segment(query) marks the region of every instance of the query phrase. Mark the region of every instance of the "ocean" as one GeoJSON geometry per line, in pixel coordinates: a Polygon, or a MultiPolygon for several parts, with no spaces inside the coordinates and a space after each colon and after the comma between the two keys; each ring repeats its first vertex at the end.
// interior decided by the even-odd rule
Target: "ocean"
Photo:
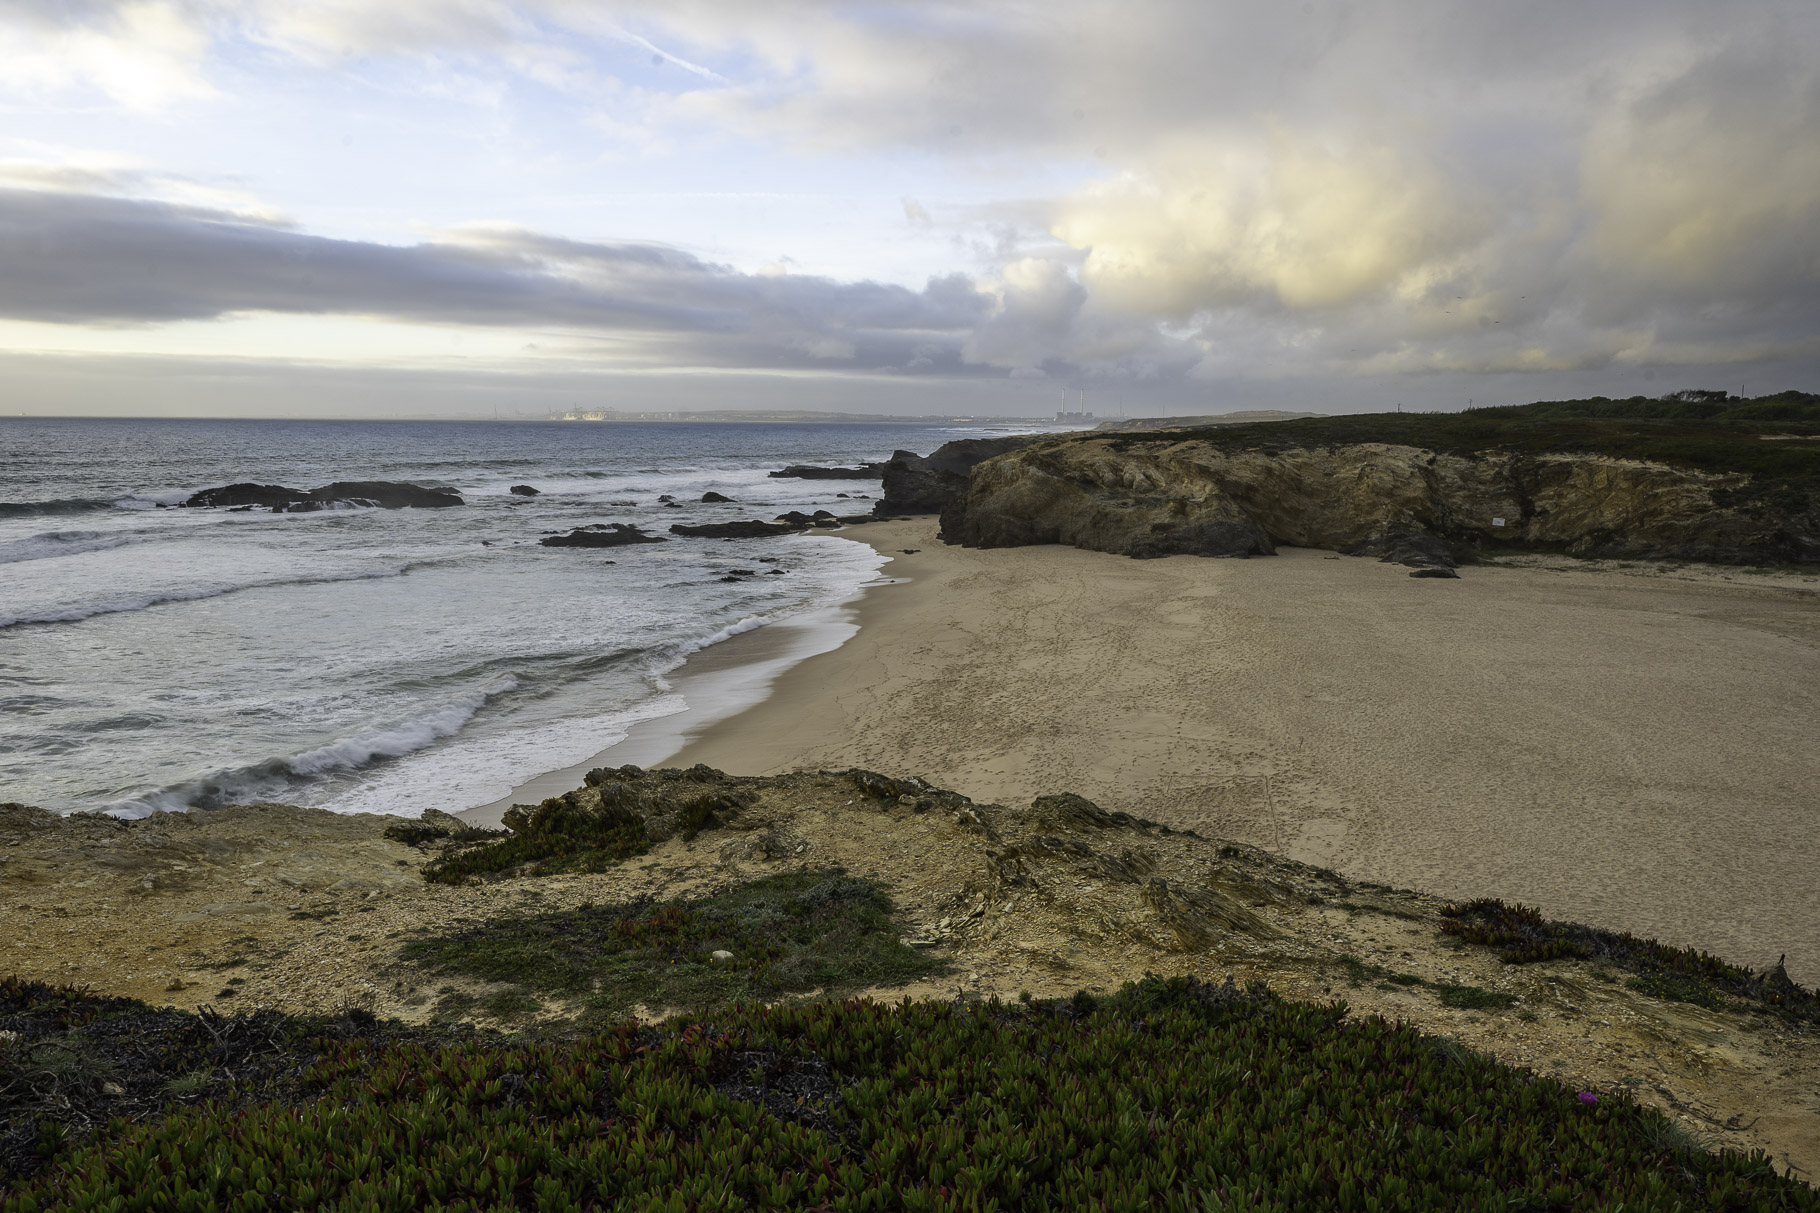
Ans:
{"type": "Polygon", "coordinates": [[[345,812],[458,811],[498,799],[529,777],[586,760],[641,721],[685,708],[666,678],[690,653],[744,630],[837,607],[878,575],[884,560],[866,546],[827,532],[738,541],[691,539],[609,549],[542,548],[541,536],[589,523],[630,522],[662,535],[670,524],[770,517],[789,509],[867,512],[879,493],[878,481],[771,479],[766,472],[794,463],[852,463],[998,431],[898,425],[843,425],[132,420],[0,418],[0,800],[126,816],[272,800],[345,812]],[[198,489],[248,480],[308,489],[340,480],[384,480],[453,488],[467,504],[443,509],[346,509],[301,514],[172,508],[198,489]],[[541,490],[534,498],[509,493],[515,483],[541,490]],[[738,504],[700,504],[709,490],[738,504]]]}

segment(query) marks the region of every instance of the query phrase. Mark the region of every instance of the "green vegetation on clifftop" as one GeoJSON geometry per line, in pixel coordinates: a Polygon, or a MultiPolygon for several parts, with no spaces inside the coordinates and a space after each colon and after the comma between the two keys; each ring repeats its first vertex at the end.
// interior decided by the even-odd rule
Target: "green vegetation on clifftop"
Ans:
{"type": "MultiPolygon", "coordinates": [[[[1739,504],[1767,496],[1778,508],[1798,510],[1820,499],[1820,439],[1820,415],[1820,395],[1788,392],[1752,400],[1601,398],[1476,409],[1453,413],[1380,413],[1312,418],[1256,424],[1071,436],[1056,441],[1109,441],[1122,449],[1189,438],[1232,449],[1329,447],[1365,443],[1397,444],[1465,456],[1492,450],[1534,455],[1579,454],[1649,461],[1711,473],[1746,473],[1755,481],[1739,504]]],[[[1708,393],[1677,393],[1676,397],[1710,397],[1708,393]]]]}

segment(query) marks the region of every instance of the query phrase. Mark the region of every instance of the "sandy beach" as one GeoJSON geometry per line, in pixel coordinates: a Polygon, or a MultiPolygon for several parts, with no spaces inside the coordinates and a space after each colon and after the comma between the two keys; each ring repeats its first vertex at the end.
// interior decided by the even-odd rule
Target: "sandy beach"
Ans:
{"type": "MultiPolygon", "coordinates": [[[[1820,895],[1811,878],[1820,843],[1815,803],[1820,783],[1820,580],[1716,570],[1621,569],[1539,559],[1530,567],[1470,567],[1458,581],[1411,579],[1402,567],[1303,549],[1241,562],[1184,557],[1145,561],[1051,546],[982,552],[941,545],[933,518],[844,531],[890,555],[892,584],[869,589],[855,607],[860,630],[842,646],[783,669],[762,704],[717,720],[691,715],[660,722],[662,745],[638,733],[597,760],[708,764],[740,775],[854,765],[925,778],[980,800],[1014,804],[1064,789],[1169,825],[1247,842],[1356,877],[1448,896],[1496,896],[1539,905],[1549,914],[1647,934],[1760,966],[1787,952],[1789,973],[1806,985],[1820,981],[1820,895]]],[[[711,650],[702,669],[726,668],[730,655],[711,650]]],[[[770,647],[761,631],[735,640],[770,647]]]]}

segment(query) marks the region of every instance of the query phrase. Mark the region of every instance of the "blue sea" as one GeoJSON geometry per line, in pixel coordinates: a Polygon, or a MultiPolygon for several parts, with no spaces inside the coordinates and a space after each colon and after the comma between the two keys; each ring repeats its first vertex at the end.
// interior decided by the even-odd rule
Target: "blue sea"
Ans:
{"type": "Polygon", "coordinates": [[[825,532],[744,541],[690,539],[610,549],[544,548],[541,536],[588,523],[629,522],[662,534],[671,523],[766,518],[789,509],[865,513],[879,494],[879,482],[771,479],[766,472],[793,463],[847,464],[997,431],[902,425],[843,425],[0,419],[0,800],[129,816],[271,799],[347,812],[457,811],[499,799],[529,777],[588,759],[639,721],[686,707],[666,678],[691,652],[743,631],[850,600],[884,563],[868,546],[825,532]],[[198,489],[248,480],[308,489],[339,480],[387,480],[453,488],[467,504],[445,509],[348,509],[296,514],[173,508],[198,489]],[[536,498],[511,495],[515,483],[539,488],[536,498]],[[710,490],[738,504],[700,504],[710,490]],[[735,567],[761,575],[724,580],[735,567]]]}

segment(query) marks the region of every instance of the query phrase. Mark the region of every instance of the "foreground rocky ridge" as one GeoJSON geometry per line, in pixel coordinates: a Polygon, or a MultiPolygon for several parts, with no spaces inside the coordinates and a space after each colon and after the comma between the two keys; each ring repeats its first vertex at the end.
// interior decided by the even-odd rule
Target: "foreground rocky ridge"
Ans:
{"type": "MultiPolygon", "coordinates": [[[[508,914],[710,893],[784,871],[836,868],[883,883],[897,904],[905,940],[948,964],[952,975],[879,995],[1064,995],[1078,989],[1112,989],[1145,973],[1266,981],[1290,998],[1343,998],[1359,1013],[1380,1013],[1593,1090],[1623,1088],[1724,1146],[1769,1148],[1784,1165],[1820,1168],[1820,1119],[1813,1116],[1820,1061],[1811,1030],[1770,1016],[1670,1002],[1629,988],[1607,964],[1571,958],[1514,966],[1442,932],[1447,904],[1114,813],[1072,795],[1043,796],[1024,809],[974,803],[919,781],[850,770],[740,779],[707,769],[649,772],[630,767],[591,772],[587,787],[512,816],[520,842],[541,823],[635,813],[646,853],[600,870],[518,867],[451,884],[425,882],[421,870],[498,845],[438,813],[413,822],[265,805],[129,821],[0,806],[0,869],[14,893],[0,915],[10,973],[182,1005],[320,1013],[352,1006],[417,1022],[459,1013],[509,988],[427,972],[401,955],[409,936],[508,914]]],[[[536,1014],[561,1017],[575,1010],[553,1002],[536,1014]]]]}
{"type": "Polygon", "coordinates": [[[1277,543],[1380,556],[1420,567],[1446,568],[1492,550],[1549,549],[1583,556],[1758,564],[1820,561],[1820,501],[1788,484],[1766,494],[1751,471],[1712,470],[1607,454],[1498,449],[1446,450],[1394,442],[1284,442],[1269,433],[1238,441],[1184,433],[1139,439],[1097,435],[1048,441],[981,462],[942,513],[944,541],[985,548],[1054,543],[1145,558],[1181,554],[1238,557],[1273,554],[1277,543]]]}

